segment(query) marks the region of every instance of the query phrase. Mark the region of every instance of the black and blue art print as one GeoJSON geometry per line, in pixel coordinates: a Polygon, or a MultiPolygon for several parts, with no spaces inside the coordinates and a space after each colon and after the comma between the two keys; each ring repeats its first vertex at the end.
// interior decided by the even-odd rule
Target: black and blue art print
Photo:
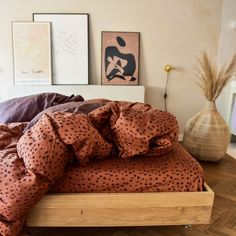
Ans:
{"type": "Polygon", "coordinates": [[[139,33],[135,32],[102,32],[102,84],[106,84],[129,85],[136,85],[138,84],[139,48],[139,33]]]}

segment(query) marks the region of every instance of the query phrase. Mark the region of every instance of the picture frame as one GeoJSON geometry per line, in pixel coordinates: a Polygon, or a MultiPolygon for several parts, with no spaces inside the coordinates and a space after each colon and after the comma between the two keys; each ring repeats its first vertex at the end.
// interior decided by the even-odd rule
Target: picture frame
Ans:
{"type": "Polygon", "coordinates": [[[138,85],[139,81],[139,56],[140,32],[127,32],[107,31],[103,31],[101,35],[102,50],[101,67],[101,76],[103,85],[138,85]]]}
{"type": "Polygon", "coordinates": [[[89,15],[85,13],[33,13],[33,22],[42,22],[47,21],[51,22],[52,32],[52,50],[53,80],[53,84],[89,84],[89,54],[88,50],[89,45],[88,38],[88,25],[89,15]]]}
{"type": "Polygon", "coordinates": [[[12,33],[13,55],[14,79],[14,85],[51,85],[52,83],[51,53],[51,24],[48,22],[12,22],[12,33]]]}

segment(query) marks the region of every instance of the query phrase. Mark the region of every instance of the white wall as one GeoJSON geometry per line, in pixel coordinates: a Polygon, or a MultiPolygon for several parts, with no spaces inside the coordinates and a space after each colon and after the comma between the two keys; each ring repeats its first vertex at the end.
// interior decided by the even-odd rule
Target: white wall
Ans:
{"type": "MultiPolygon", "coordinates": [[[[219,66],[223,66],[236,52],[236,28],[232,28],[231,25],[233,21],[236,25],[236,1],[234,0],[224,0],[222,12],[222,22],[219,42],[218,57],[218,64],[219,66]]],[[[227,87],[225,88],[220,96],[217,101],[218,108],[221,113],[228,124],[230,125],[230,122],[234,99],[236,99],[236,77],[234,77],[234,81],[233,83],[229,83],[227,87]]]]}
{"type": "Polygon", "coordinates": [[[32,12],[64,13],[74,12],[85,13],[89,13],[90,17],[90,57],[91,79],[91,84],[100,84],[101,52],[101,31],[137,31],[141,33],[140,60],[140,84],[145,85],[146,89],[146,102],[156,107],[163,108],[163,93],[166,75],[163,69],[165,64],[170,63],[176,67],[171,75],[171,79],[169,87],[169,98],[168,103],[169,111],[176,115],[182,129],[185,125],[187,120],[197,112],[201,110],[205,102],[201,92],[195,84],[194,69],[196,58],[202,50],[207,49],[214,55],[217,55],[218,42],[220,31],[222,6],[223,0],[56,0],[8,0],[6,1],[0,0],[0,68],[2,68],[0,75],[0,82],[1,86],[0,97],[6,97],[5,89],[13,85],[13,75],[11,35],[11,21],[23,21],[32,20],[32,12]]]}

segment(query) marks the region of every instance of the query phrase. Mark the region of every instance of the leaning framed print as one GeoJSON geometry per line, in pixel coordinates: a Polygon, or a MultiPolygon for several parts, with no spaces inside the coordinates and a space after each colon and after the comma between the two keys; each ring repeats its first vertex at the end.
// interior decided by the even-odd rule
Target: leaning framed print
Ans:
{"type": "Polygon", "coordinates": [[[12,22],[12,33],[13,49],[14,71],[14,85],[50,85],[52,82],[51,55],[51,47],[50,22],[41,22],[37,23],[31,22],[12,22]]]}
{"type": "Polygon", "coordinates": [[[102,67],[101,69],[102,73],[101,78],[102,76],[102,84],[111,85],[138,85],[139,75],[139,50],[140,32],[111,32],[103,31],[102,34],[102,67]]]}
{"type": "Polygon", "coordinates": [[[42,22],[47,21],[51,22],[52,32],[52,50],[53,72],[53,84],[89,84],[88,55],[88,14],[70,13],[33,13],[33,22],[42,22]]]}

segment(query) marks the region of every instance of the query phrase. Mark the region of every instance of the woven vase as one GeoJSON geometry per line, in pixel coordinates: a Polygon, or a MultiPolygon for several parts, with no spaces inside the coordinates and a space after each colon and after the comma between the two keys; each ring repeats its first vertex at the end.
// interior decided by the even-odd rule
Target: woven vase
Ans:
{"type": "Polygon", "coordinates": [[[203,110],[188,121],[184,132],[183,143],[184,147],[195,157],[200,160],[207,161],[217,161],[224,157],[226,153],[228,144],[230,140],[230,134],[229,129],[226,123],[223,118],[217,110],[215,103],[215,101],[211,101],[213,102],[208,102],[203,110]]]}

